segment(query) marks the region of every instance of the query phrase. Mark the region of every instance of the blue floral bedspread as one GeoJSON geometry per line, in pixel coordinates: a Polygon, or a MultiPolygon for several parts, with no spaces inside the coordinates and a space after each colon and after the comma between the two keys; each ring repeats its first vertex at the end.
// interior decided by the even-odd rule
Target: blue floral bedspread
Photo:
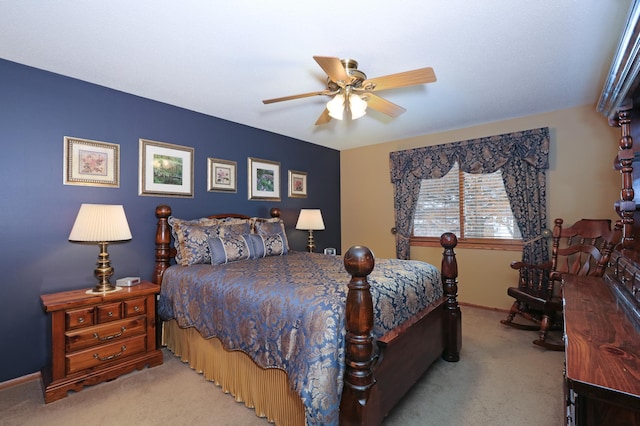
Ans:
{"type": "MultiPolygon", "coordinates": [[[[262,368],[280,368],[287,372],[291,387],[300,395],[305,406],[307,425],[337,425],[344,370],[345,305],[350,277],[346,271],[341,257],[302,252],[292,252],[284,256],[274,256],[219,265],[172,266],[165,271],[159,303],[159,313],[162,320],[176,319],[180,327],[195,327],[204,338],[217,337],[227,350],[243,350],[262,368]]],[[[379,337],[443,296],[439,270],[431,265],[420,261],[388,259],[376,259],[374,270],[368,279],[370,283],[375,315],[374,336],[379,337]]]]}

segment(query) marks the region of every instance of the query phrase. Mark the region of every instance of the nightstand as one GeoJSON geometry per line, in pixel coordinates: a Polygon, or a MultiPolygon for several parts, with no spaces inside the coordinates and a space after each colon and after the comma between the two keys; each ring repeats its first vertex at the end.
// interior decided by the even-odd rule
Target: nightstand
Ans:
{"type": "Polygon", "coordinates": [[[42,370],[43,387],[45,402],[49,403],[65,397],[69,390],[80,391],[84,386],[91,385],[114,379],[121,375],[146,366],[153,367],[163,363],[162,353],[156,346],[156,296],[160,290],[159,286],[143,280],[139,285],[104,294],[87,294],[87,289],[41,295],[44,310],[51,314],[51,364],[42,370]]]}

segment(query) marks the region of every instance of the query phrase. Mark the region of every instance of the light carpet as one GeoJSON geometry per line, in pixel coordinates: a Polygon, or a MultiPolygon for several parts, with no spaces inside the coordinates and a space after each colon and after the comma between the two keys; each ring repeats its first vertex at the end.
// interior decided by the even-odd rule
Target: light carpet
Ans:
{"type": "MultiPolygon", "coordinates": [[[[564,353],[544,350],[532,344],[537,334],[504,326],[499,323],[507,314],[462,305],[463,331],[463,345],[460,362],[454,363],[438,360],[385,420],[384,426],[449,426],[478,425],[505,426],[520,425],[555,426],[562,424],[564,415],[562,373],[564,353]]],[[[69,392],[67,398],[45,405],[39,380],[35,380],[0,391],[0,425],[80,425],[113,426],[134,425],[176,425],[265,426],[269,423],[198,374],[165,349],[163,365],[130,373],[110,382],[88,387],[80,392],[69,392]]]]}

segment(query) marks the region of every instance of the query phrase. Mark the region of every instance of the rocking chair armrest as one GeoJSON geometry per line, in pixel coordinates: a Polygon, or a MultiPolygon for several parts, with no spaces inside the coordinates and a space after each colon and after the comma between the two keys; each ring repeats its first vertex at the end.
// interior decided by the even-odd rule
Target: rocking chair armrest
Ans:
{"type": "Polygon", "coordinates": [[[558,271],[551,271],[550,274],[550,280],[554,281],[555,282],[562,282],[562,277],[563,273],[558,271]]]}
{"type": "Polygon", "coordinates": [[[550,261],[538,264],[530,264],[525,262],[519,261],[511,261],[510,267],[515,270],[528,269],[549,270],[551,273],[552,262],[550,261]]]}

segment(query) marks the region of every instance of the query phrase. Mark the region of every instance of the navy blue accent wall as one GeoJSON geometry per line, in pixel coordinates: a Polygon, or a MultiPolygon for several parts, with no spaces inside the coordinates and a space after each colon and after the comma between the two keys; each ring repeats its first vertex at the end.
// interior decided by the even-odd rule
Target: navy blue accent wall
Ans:
{"type": "Polygon", "coordinates": [[[321,208],[327,230],[315,232],[317,248],[340,247],[340,185],[339,152],[334,150],[124,93],[0,59],[0,145],[1,149],[0,218],[2,225],[0,268],[0,339],[3,349],[0,353],[0,382],[35,372],[50,361],[49,319],[41,307],[40,294],[91,287],[95,284],[93,274],[99,247],[68,242],[68,236],[81,203],[123,204],[133,236],[130,242],[109,245],[110,258],[115,269],[114,279],[134,275],[150,280],[154,265],[155,207],[160,204],[170,204],[176,217],[193,218],[216,213],[238,212],[256,216],[267,216],[271,207],[278,207],[282,210],[292,250],[305,250],[307,233],[294,228],[300,208],[321,208]],[[193,147],[195,151],[194,198],[151,197],[138,195],[138,163],[140,138],[193,147]],[[120,188],[63,185],[63,136],[120,144],[120,188]],[[248,200],[247,157],[253,157],[281,162],[281,202],[248,200]],[[237,193],[216,193],[207,191],[207,157],[237,161],[237,193]],[[287,173],[290,169],[308,172],[308,198],[288,198],[287,173]]]}

